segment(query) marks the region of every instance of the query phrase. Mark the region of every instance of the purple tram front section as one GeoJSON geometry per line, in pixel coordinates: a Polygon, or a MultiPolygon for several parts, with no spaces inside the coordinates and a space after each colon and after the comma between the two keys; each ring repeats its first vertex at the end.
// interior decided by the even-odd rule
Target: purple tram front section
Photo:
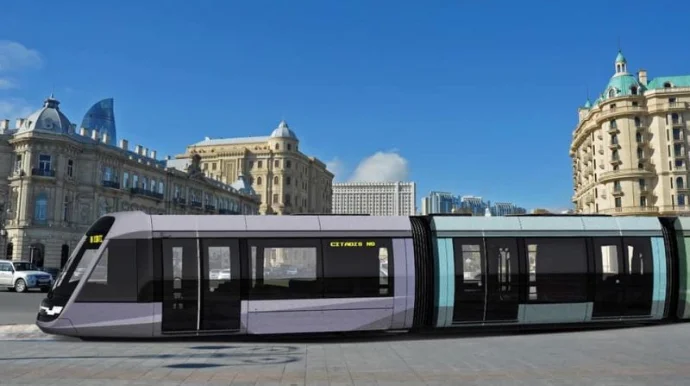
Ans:
{"type": "MultiPolygon", "coordinates": [[[[99,221],[89,230],[70,259],[48,298],[42,303],[37,324],[44,332],[63,335],[109,337],[158,337],[170,335],[265,334],[362,331],[371,330],[406,330],[412,328],[415,299],[415,263],[410,220],[405,217],[340,216],[152,216],[137,212],[124,212],[105,216],[114,219],[107,230],[98,229],[99,221]],[[290,291],[300,286],[306,288],[304,281],[276,279],[268,261],[281,260],[275,254],[283,244],[303,250],[312,245],[315,252],[302,259],[312,261],[315,273],[312,282],[320,285],[311,295],[303,291],[293,298],[290,291]],[[337,292],[342,285],[366,286],[366,282],[339,276],[339,269],[334,262],[344,258],[367,259],[374,249],[382,250],[385,244],[385,260],[380,257],[380,281],[386,283],[382,292],[368,296],[366,291],[337,292]],[[212,253],[227,249],[227,264],[217,269],[210,269],[220,258],[212,253]]],[[[370,268],[374,262],[367,260],[370,268]]]]}

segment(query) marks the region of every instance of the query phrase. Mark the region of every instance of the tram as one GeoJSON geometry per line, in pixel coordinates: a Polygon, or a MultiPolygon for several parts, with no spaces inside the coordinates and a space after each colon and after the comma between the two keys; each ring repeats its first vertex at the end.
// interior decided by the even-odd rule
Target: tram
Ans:
{"type": "Polygon", "coordinates": [[[397,217],[323,215],[289,216],[199,215],[150,215],[140,212],[117,212],[99,218],[86,232],[40,306],[36,323],[45,333],[78,337],[148,338],[178,336],[383,331],[401,332],[444,329],[547,328],[558,326],[590,326],[672,322],[690,319],[687,245],[690,240],[690,219],[681,217],[541,216],[474,217],[440,215],[397,217]]]}

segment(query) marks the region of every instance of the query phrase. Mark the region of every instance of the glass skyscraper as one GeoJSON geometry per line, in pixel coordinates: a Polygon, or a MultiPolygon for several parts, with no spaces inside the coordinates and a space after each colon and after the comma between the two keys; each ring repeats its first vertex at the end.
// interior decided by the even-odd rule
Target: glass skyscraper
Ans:
{"type": "Polygon", "coordinates": [[[98,130],[100,136],[107,133],[107,143],[114,146],[116,145],[116,129],[114,113],[114,102],[113,98],[108,98],[100,101],[93,105],[87,112],[82,120],[81,127],[91,130],[98,130]]]}

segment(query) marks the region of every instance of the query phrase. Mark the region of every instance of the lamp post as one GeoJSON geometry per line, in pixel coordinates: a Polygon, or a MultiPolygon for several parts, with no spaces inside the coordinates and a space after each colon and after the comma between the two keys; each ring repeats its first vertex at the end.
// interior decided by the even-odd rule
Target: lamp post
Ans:
{"type": "MultiPolygon", "coordinates": [[[[0,201],[0,240],[2,240],[2,243],[0,243],[0,256],[6,255],[7,231],[5,227],[6,220],[6,216],[5,203],[0,201]]],[[[12,257],[5,256],[6,259],[10,260],[12,257]]]]}

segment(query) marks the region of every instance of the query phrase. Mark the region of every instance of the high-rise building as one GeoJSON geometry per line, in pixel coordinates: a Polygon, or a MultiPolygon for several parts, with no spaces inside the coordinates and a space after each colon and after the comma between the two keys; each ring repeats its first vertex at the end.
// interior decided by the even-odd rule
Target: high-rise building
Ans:
{"type": "Polygon", "coordinates": [[[572,158],[574,194],[572,200],[578,213],[600,213],[618,215],[675,215],[690,214],[688,175],[688,135],[686,121],[690,115],[690,75],[657,77],[649,80],[646,70],[640,70],[636,77],[628,72],[628,63],[620,51],[614,61],[614,73],[603,91],[592,104],[588,99],[584,106],[578,109],[579,119],[573,135],[569,153],[572,158]]]}
{"type": "Polygon", "coordinates": [[[428,196],[422,198],[421,209],[421,214],[424,215],[435,213],[452,213],[460,204],[459,198],[448,192],[431,191],[428,196]]]}
{"type": "Polygon", "coordinates": [[[437,192],[433,191],[427,196],[422,199],[422,214],[447,213],[468,213],[477,216],[484,216],[488,211],[493,216],[503,216],[513,214],[522,214],[526,213],[526,209],[511,203],[501,202],[497,202],[492,205],[490,201],[484,201],[482,197],[472,196],[466,196],[458,197],[446,192],[437,192]]]}
{"type": "Polygon", "coordinates": [[[139,210],[151,214],[258,214],[259,200],[253,191],[237,180],[234,187],[206,177],[200,171],[198,158],[183,170],[156,157],[156,152],[138,145],[131,151],[127,140],[121,139],[118,146],[114,146],[115,126],[94,122],[95,116],[85,117],[84,122],[93,128],[82,127],[78,130],[60,110],[59,101],[51,96],[45,100],[43,107],[25,118],[18,119],[15,127],[11,128],[9,120],[0,120],[0,207],[3,211],[0,217],[0,258],[31,260],[40,267],[62,267],[70,253],[91,224],[100,217],[110,212],[139,210]]]}
{"type": "Polygon", "coordinates": [[[333,214],[366,214],[376,216],[406,216],[416,214],[416,184],[412,182],[353,182],[349,183],[333,183],[333,214]]]}
{"type": "Polygon", "coordinates": [[[260,214],[325,213],[331,213],[332,185],[333,175],[322,161],[299,151],[299,140],[293,130],[290,129],[285,121],[281,121],[276,129],[268,136],[212,139],[208,137],[204,140],[188,146],[185,153],[176,157],[181,162],[188,162],[195,155],[200,155],[202,171],[205,175],[227,183],[246,177],[250,185],[261,197],[260,214]]]}

